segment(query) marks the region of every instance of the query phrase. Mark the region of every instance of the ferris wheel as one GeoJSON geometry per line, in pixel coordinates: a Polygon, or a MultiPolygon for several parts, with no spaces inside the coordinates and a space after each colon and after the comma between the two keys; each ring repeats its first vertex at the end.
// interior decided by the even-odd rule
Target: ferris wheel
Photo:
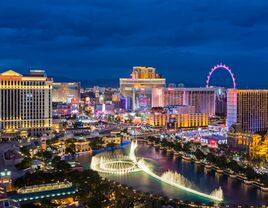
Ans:
{"type": "Polygon", "coordinates": [[[233,88],[236,89],[236,80],[234,75],[229,67],[229,66],[226,65],[221,63],[216,65],[210,70],[210,71],[207,77],[206,84],[207,89],[209,87],[209,83],[211,78],[211,76],[215,70],[216,71],[218,69],[223,69],[227,71],[230,75],[232,79],[233,84],[233,88]]]}

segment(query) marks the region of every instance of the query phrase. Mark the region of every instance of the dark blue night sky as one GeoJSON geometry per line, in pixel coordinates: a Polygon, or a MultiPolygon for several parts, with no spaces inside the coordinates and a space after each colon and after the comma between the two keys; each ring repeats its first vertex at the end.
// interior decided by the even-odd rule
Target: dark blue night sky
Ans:
{"type": "MultiPolygon", "coordinates": [[[[204,86],[209,69],[214,65],[220,62],[225,63],[231,67],[237,78],[238,87],[257,88],[268,88],[268,1],[248,0],[173,0],[70,0],[54,1],[40,0],[24,1],[0,0],[0,65],[1,71],[11,68],[23,73],[30,68],[42,68],[46,70],[48,75],[71,80],[95,80],[104,79],[99,83],[107,81],[116,82],[119,77],[128,77],[134,65],[153,66],[171,82],[179,83],[184,82],[188,86],[204,86]]],[[[213,84],[232,85],[228,73],[223,71],[216,74],[212,78],[213,84]]]]}

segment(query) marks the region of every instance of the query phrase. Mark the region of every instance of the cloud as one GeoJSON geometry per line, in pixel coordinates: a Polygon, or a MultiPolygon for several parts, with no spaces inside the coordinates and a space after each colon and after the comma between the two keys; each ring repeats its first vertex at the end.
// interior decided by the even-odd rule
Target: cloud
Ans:
{"type": "MultiPolygon", "coordinates": [[[[259,0],[254,1],[232,0],[221,1],[209,0],[165,0],[128,0],[124,1],[118,0],[111,1],[107,0],[100,1],[68,0],[40,1],[30,0],[24,1],[0,1],[0,68],[9,67],[24,71],[30,66],[41,66],[47,69],[49,75],[58,75],[64,73],[71,77],[80,79],[87,75],[90,79],[99,78],[112,74],[116,76],[128,76],[133,65],[148,65],[157,67],[161,73],[173,83],[177,79],[181,81],[203,83],[199,76],[206,76],[207,70],[213,65],[220,61],[228,61],[228,65],[232,65],[239,75],[242,86],[247,84],[250,72],[254,67],[257,75],[263,73],[263,69],[268,67],[267,56],[268,16],[267,12],[268,2],[259,0]]],[[[253,82],[262,81],[264,76],[255,75],[253,82]]]]}

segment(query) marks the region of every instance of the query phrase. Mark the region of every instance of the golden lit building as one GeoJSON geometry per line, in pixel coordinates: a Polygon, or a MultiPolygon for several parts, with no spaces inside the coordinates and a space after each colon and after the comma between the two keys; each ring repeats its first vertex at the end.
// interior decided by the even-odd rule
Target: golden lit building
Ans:
{"type": "Polygon", "coordinates": [[[90,146],[90,142],[88,141],[78,141],[74,143],[75,147],[75,151],[78,152],[85,152],[90,151],[92,150],[90,146]]]}
{"type": "Polygon", "coordinates": [[[236,132],[250,133],[254,133],[260,131],[266,131],[268,128],[268,90],[245,90],[229,89],[227,92],[227,125],[228,129],[234,128],[236,132]]]}
{"type": "Polygon", "coordinates": [[[112,94],[112,102],[119,102],[120,100],[120,93],[116,92],[112,94]]]}
{"type": "Polygon", "coordinates": [[[167,114],[163,114],[160,113],[156,114],[150,114],[148,120],[148,124],[152,126],[161,127],[163,127],[167,125],[167,114]]]}
{"type": "Polygon", "coordinates": [[[148,120],[148,124],[152,126],[163,127],[167,126],[167,124],[171,124],[174,123],[174,128],[190,128],[207,127],[208,125],[208,114],[201,114],[195,113],[189,114],[166,114],[156,113],[154,114],[150,114],[148,120]]]}
{"type": "Polygon", "coordinates": [[[227,136],[228,140],[228,144],[232,146],[237,148],[246,152],[248,152],[251,150],[249,149],[251,144],[254,140],[257,141],[260,136],[261,135],[255,134],[246,133],[236,132],[234,128],[232,128],[228,131],[227,136]]]}
{"type": "Polygon", "coordinates": [[[203,127],[207,127],[208,125],[208,114],[204,113],[195,113],[193,114],[178,114],[177,117],[177,127],[180,128],[192,128],[203,127]]]}
{"type": "Polygon", "coordinates": [[[105,147],[109,144],[113,143],[118,145],[121,144],[122,139],[123,138],[119,136],[113,137],[114,136],[110,137],[103,137],[102,139],[103,143],[103,147],[104,145],[105,147]]]}
{"type": "Polygon", "coordinates": [[[268,135],[266,135],[263,137],[262,137],[259,135],[253,138],[251,145],[250,143],[250,155],[252,158],[257,157],[263,159],[267,161],[268,159],[268,135]]]}
{"type": "Polygon", "coordinates": [[[160,75],[156,73],[156,69],[152,67],[147,67],[135,66],[137,67],[133,67],[133,72],[131,74],[131,78],[134,79],[153,79],[160,78],[160,75]]]}
{"type": "Polygon", "coordinates": [[[122,96],[126,97],[130,97],[132,100],[132,110],[143,109],[147,109],[151,107],[152,105],[152,89],[155,88],[160,88],[165,87],[166,83],[166,79],[161,77],[158,73],[157,75],[155,68],[149,67],[133,67],[133,71],[131,74],[131,78],[120,78],[120,92],[122,96]]]}
{"type": "Polygon", "coordinates": [[[266,135],[262,137],[261,135],[257,134],[242,133],[229,131],[228,134],[228,144],[229,144],[240,149],[241,150],[243,150],[248,153],[252,158],[256,157],[268,160],[268,137],[267,133],[266,135]]]}
{"type": "Polygon", "coordinates": [[[29,75],[23,75],[11,70],[9,70],[0,74],[0,95],[1,99],[0,106],[0,127],[1,133],[5,134],[5,132],[20,131],[24,130],[28,131],[30,135],[41,135],[45,133],[49,133],[51,129],[52,125],[52,104],[51,100],[52,94],[52,86],[53,80],[45,75],[45,72],[41,70],[31,70],[29,75]]]}
{"type": "Polygon", "coordinates": [[[259,139],[250,146],[250,153],[251,157],[257,157],[265,160],[268,161],[268,137],[267,135],[263,138],[259,139]]]}

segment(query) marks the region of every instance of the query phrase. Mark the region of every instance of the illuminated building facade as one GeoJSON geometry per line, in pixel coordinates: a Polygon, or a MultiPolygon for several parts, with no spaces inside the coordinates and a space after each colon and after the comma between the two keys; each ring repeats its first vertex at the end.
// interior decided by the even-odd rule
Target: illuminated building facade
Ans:
{"type": "Polygon", "coordinates": [[[221,136],[217,135],[212,135],[214,136],[203,136],[196,139],[198,141],[203,145],[207,145],[212,148],[215,148],[219,146],[217,145],[225,144],[229,143],[228,142],[226,138],[226,137],[221,136]]]}
{"type": "Polygon", "coordinates": [[[244,133],[234,132],[232,132],[232,130],[228,132],[228,144],[241,150],[242,151],[248,152],[249,154],[252,158],[257,157],[267,160],[268,160],[268,137],[267,133],[263,138],[261,135],[257,134],[244,133]]]}
{"type": "Polygon", "coordinates": [[[17,192],[15,193],[10,194],[10,198],[17,201],[21,203],[23,203],[31,201],[31,202],[45,199],[50,200],[54,198],[66,198],[66,197],[74,195],[78,190],[71,182],[66,181],[62,182],[61,182],[46,184],[30,186],[25,186],[17,190],[17,192]]]}
{"type": "Polygon", "coordinates": [[[218,116],[222,116],[226,117],[227,109],[227,89],[220,87],[218,87],[216,93],[216,105],[215,114],[218,116]]]}
{"type": "Polygon", "coordinates": [[[111,100],[113,105],[114,105],[115,110],[116,109],[120,109],[121,105],[121,96],[119,92],[116,92],[112,94],[112,100],[111,100]]]}
{"type": "Polygon", "coordinates": [[[127,111],[131,111],[132,107],[132,101],[130,97],[121,97],[120,100],[120,108],[121,108],[127,111]]]}
{"type": "Polygon", "coordinates": [[[178,105],[185,105],[194,106],[195,108],[195,113],[205,113],[211,115],[215,115],[216,99],[216,88],[159,88],[157,89],[153,89],[153,101],[152,103],[153,107],[161,106],[178,105]]]}
{"type": "Polygon", "coordinates": [[[206,113],[210,115],[215,115],[215,98],[216,94],[215,93],[215,89],[205,88],[185,88],[184,104],[186,105],[195,106],[196,113],[206,113]]]}
{"type": "Polygon", "coordinates": [[[91,142],[87,141],[83,141],[79,140],[81,141],[77,141],[74,143],[75,147],[75,151],[78,152],[84,152],[91,151],[91,148],[89,144],[91,142]]]}
{"type": "Polygon", "coordinates": [[[85,95],[91,99],[91,103],[94,104],[113,104],[115,109],[119,109],[120,107],[120,98],[121,96],[118,88],[108,88],[96,86],[93,87],[95,88],[87,89],[82,95],[82,97],[85,97],[85,95]]]}
{"type": "Polygon", "coordinates": [[[175,112],[170,112],[170,110],[166,108],[157,107],[152,109],[152,111],[148,119],[148,124],[152,126],[162,127],[173,128],[190,128],[207,127],[208,125],[208,114],[202,113],[193,113],[192,110],[191,105],[189,109],[188,107],[188,113],[184,111],[186,110],[184,109],[180,109],[175,115],[175,112]]]}
{"type": "Polygon", "coordinates": [[[32,135],[41,135],[45,133],[49,133],[51,129],[52,125],[52,86],[53,80],[45,75],[45,72],[41,70],[31,70],[30,74],[25,76],[11,70],[1,73],[0,76],[0,95],[1,99],[0,106],[0,127],[1,133],[22,131],[27,131],[32,135]]]}
{"type": "Polygon", "coordinates": [[[194,114],[178,114],[177,117],[177,127],[180,128],[192,128],[203,127],[207,127],[208,125],[208,114],[204,113],[196,113],[194,114]]]}
{"type": "Polygon", "coordinates": [[[119,136],[113,136],[109,137],[104,137],[102,138],[103,144],[101,144],[105,147],[109,146],[107,145],[114,143],[112,144],[117,144],[117,145],[121,144],[122,140],[123,139],[119,136]]]}
{"type": "Polygon", "coordinates": [[[165,127],[167,124],[167,115],[165,114],[152,114],[154,115],[150,115],[148,119],[148,124],[152,126],[161,127],[165,127]]]}
{"type": "Polygon", "coordinates": [[[254,133],[260,131],[266,131],[268,128],[268,90],[243,90],[229,89],[227,93],[227,127],[229,131],[232,127],[233,131],[237,132],[250,133],[254,133]]]}
{"type": "Polygon", "coordinates": [[[166,106],[164,107],[167,111],[169,114],[194,114],[195,112],[195,108],[194,106],[182,105],[173,105],[171,106],[166,106]]]}
{"type": "Polygon", "coordinates": [[[149,67],[133,67],[133,71],[131,74],[131,78],[121,78],[120,81],[120,92],[122,96],[126,97],[130,97],[132,100],[132,110],[145,109],[149,109],[152,105],[152,90],[155,88],[160,88],[165,87],[166,83],[166,82],[165,78],[163,78],[158,74],[156,72],[155,68],[149,67]]]}
{"type": "Polygon", "coordinates": [[[11,191],[12,189],[12,182],[11,171],[9,171],[6,169],[0,172],[0,185],[6,188],[4,189],[7,191],[11,191]]]}
{"type": "Polygon", "coordinates": [[[252,158],[257,157],[263,159],[267,161],[268,159],[268,135],[265,135],[263,139],[260,135],[259,135],[255,137],[255,138],[250,145],[250,155],[252,158]]]}
{"type": "Polygon", "coordinates": [[[131,78],[134,79],[152,79],[161,78],[161,76],[160,75],[156,73],[156,69],[152,67],[147,67],[135,66],[137,67],[133,67],[133,72],[131,74],[131,78]]]}
{"type": "Polygon", "coordinates": [[[160,114],[153,114],[149,115],[148,122],[148,124],[152,126],[163,127],[167,126],[172,126],[172,128],[190,128],[207,127],[208,125],[208,114],[195,113],[193,114],[175,114],[167,115],[169,114],[164,114],[158,113],[160,114]]]}
{"type": "Polygon", "coordinates": [[[74,102],[78,103],[80,100],[80,83],[78,82],[73,82],[69,83],[53,83],[53,89],[52,98],[52,102],[58,102],[69,103],[74,102]]]}

